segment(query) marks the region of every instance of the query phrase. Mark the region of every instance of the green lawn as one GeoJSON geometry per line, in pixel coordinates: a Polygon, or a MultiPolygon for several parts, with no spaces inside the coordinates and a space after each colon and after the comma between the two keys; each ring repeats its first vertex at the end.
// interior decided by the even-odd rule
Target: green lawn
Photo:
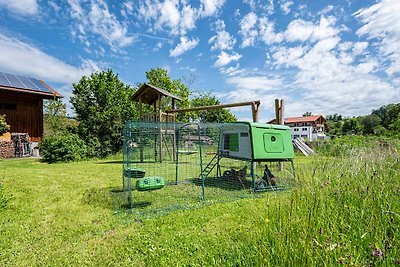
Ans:
{"type": "Polygon", "coordinates": [[[10,199],[6,208],[0,211],[0,266],[165,266],[340,266],[370,266],[395,266],[400,264],[400,165],[398,144],[373,149],[359,149],[350,151],[341,158],[331,158],[321,157],[296,159],[298,185],[287,191],[263,193],[260,198],[249,198],[233,201],[193,206],[187,210],[178,210],[146,217],[124,210],[119,198],[122,181],[121,176],[122,166],[119,158],[83,162],[47,165],[36,159],[6,160],[0,161],[0,178],[6,197],[10,199]]]}

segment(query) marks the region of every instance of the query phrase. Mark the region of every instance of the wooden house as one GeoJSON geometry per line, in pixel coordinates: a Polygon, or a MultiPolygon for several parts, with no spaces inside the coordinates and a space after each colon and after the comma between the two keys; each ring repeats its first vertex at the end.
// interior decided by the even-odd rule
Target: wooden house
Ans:
{"type": "Polygon", "coordinates": [[[43,99],[56,99],[62,97],[60,94],[44,82],[38,79],[4,73],[0,72],[0,115],[6,115],[6,121],[11,127],[10,133],[28,133],[30,138],[29,142],[37,142],[41,141],[43,134],[43,99]]]}

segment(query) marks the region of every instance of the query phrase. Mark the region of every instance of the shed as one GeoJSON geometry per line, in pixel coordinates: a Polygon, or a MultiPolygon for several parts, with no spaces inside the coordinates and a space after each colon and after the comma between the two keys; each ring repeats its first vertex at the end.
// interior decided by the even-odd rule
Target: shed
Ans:
{"type": "Polygon", "coordinates": [[[44,82],[40,80],[19,75],[16,75],[0,72],[0,115],[6,115],[6,121],[11,127],[10,133],[28,133],[31,142],[36,142],[41,141],[43,134],[43,99],[55,99],[63,97],[59,93],[44,82]]]}

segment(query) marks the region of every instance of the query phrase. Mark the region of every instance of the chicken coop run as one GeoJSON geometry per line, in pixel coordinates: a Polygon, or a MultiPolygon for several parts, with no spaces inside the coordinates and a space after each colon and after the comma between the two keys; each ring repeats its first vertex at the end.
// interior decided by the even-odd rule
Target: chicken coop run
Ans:
{"type": "Polygon", "coordinates": [[[275,190],[281,190],[294,182],[294,169],[293,164],[294,154],[290,130],[287,126],[244,122],[230,123],[213,123],[149,122],[129,121],[125,123],[124,132],[123,159],[123,191],[128,200],[129,208],[139,211],[147,211],[181,209],[196,207],[204,203],[218,202],[227,199],[249,197],[256,196],[255,192],[275,190]]]}

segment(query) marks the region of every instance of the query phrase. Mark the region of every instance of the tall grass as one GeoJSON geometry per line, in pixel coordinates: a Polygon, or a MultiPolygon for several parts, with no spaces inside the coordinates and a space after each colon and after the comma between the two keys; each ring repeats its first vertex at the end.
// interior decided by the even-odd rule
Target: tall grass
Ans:
{"type": "Polygon", "coordinates": [[[360,266],[379,265],[392,266],[400,261],[400,201],[400,167],[398,146],[389,146],[384,149],[378,148],[355,148],[346,150],[341,157],[321,161],[316,158],[309,164],[301,167],[298,175],[299,187],[292,191],[287,201],[276,202],[275,195],[267,196],[266,223],[267,227],[262,227],[260,235],[265,236],[261,249],[268,257],[264,258],[264,264],[268,266],[333,266],[341,264],[348,266],[360,266]]]}

